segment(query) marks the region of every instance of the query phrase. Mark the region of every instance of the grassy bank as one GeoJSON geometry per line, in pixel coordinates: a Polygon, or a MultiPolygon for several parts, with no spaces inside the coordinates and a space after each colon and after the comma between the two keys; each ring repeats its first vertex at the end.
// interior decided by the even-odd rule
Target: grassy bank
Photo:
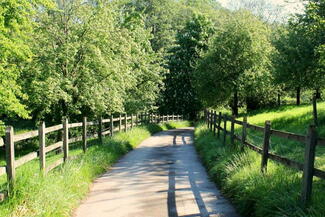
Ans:
{"type": "MultiPolygon", "coordinates": [[[[248,122],[255,125],[264,126],[265,120],[270,120],[273,129],[306,135],[308,126],[313,122],[312,107],[311,105],[306,105],[296,106],[291,105],[287,106],[283,106],[279,108],[261,110],[248,114],[248,122]]],[[[280,138],[272,135],[271,140],[271,152],[272,152],[296,161],[303,162],[304,156],[304,144],[292,140],[280,138]]],[[[320,137],[325,138],[325,102],[318,103],[318,128],[317,130],[320,137]]],[[[325,147],[317,147],[316,154],[315,166],[319,169],[325,170],[325,147]]],[[[263,133],[257,132],[254,130],[248,129],[248,140],[258,146],[262,147],[263,133]]],[[[237,134],[241,135],[241,126],[236,125],[237,134]]],[[[227,128],[230,129],[230,124],[227,128]]]]}
{"type": "MultiPolygon", "coordinates": [[[[237,207],[240,213],[246,216],[306,216],[310,217],[315,216],[325,216],[325,182],[315,177],[313,184],[313,196],[311,205],[308,209],[303,210],[300,203],[301,181],[302,173],[288,168],[278,164],[270,160],[268,166],[268,172],[264,175],[260,174],[261,156],[253,151],[246,149],[242,151],[237,143],[234,148],[228,145],[224,146],[212,133],[207,130],[205,125],[201,123],[196,126],[195,135],[196,147],[213,180],[218,184],[226,196],[230,198],[237,207]]],[[[310,105],[297,106],[284,106],[278,109],[264,110],[249,114],[248,121],[250,123],[262,126],[264,125],[265,120],[271,120],[273,128],[280,130],[297,133],[305,134],[308,126],[312,120],[312,111],[310,105]]],[[[300,143],[272,136],[270,151],[297,161],[303,162],[304,145],[300,143]]],[[[325,103],[319,103],[319,133],[321,137],[325,137],[325,103]]],[[[316,167],[323,170],[325,169],[325,148],[318,147],[316,151],[316,167]]],[[[248,140],[255,145],[262,147],[263,135],[252,130],[248,130],[248,140]]],[[[241,135],[241,126],[236,127],[236,133],[241,135]]]]}
{"type": "MultiPolygon", "coordinates": [[[[82,150],[79,148],[72,149],[69,155],[79,155],[77,159],[69,162],[51,172],[45,176],[40,175],[38,171],[39,166],[37,160],[31,162],[17,169],[17,181],[15,189],[11,198],[1,203],[0,204],[0,216],[56,216],[70,216],[71,210],[77,206],[79,202],[87,193],[90,185],[95,178],[106,170],[113,163],[123,155],[134,148],[151,135],[160,131],[175,128],[189,126],[189,122],[175,122],[170,124],[156,125],[153,124],[141,127],[134,128],[126,133],[118,133],[112,138],[104,138],[104,145],[99,145],[97,140],[90,141],[90,146],[86,154],[82,154],[82,150]]],[[[0,189],[5,190],[7,187],[5,183],[5,178],[3,175],[0,179],[0,189]]],[[[47,158],[47,164],[62,156],[54,155],[47,158]]]]}

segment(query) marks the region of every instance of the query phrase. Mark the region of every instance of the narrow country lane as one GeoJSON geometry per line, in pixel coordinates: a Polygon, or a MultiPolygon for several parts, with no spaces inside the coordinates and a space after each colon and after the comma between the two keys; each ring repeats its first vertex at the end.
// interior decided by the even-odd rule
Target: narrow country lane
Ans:
{"type": "Polygon", "coordinates": [[[172,217],[221,216],[234,217],[238,216],[232,206],[220,193],[213,183],[209,181],[207,174],[204,168],[201,164],[193,146],[193,128],[185,128],[162,132],[158,133],[146,140],[136,149],[129,153],[117,163],[106,173],[95,181],[88,196],[77,209],[74,214],[77,217],[149,217],[172,217]]]}

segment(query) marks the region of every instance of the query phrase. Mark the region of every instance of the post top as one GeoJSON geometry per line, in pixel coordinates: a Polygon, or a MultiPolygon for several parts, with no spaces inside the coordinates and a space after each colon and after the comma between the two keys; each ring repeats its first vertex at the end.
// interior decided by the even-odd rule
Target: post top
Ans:
{"type": "Polygon", "coordinates": [[[13,131],[13,126],[7,126],[6,131],[6,132],[10,132],[13,131]]]}

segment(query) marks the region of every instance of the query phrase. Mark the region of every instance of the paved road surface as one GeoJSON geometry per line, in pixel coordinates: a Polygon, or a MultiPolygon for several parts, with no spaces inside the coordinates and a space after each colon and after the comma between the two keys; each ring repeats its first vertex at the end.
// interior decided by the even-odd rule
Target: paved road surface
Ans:
{"type": "Polygon", "coordinates": [[[222,197],[218,189],[209,181],[206,173],[198,158],[193,145],[193,128],[172,130],[159,133],[146,140],[136,149],[129,153],[117,163],[106,173],[95,181],[88,196],[74,213],[75,217],[175,217],[218,216],[236,217],[238,216],[229,202],[222,197]]]}

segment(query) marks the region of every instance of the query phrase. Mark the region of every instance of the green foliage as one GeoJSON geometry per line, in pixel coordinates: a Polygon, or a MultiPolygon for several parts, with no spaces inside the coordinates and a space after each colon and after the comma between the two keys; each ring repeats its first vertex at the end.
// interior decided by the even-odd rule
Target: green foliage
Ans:
{"type": "Polygon", "coordinates": [[[233,104],[234,114],[238,104],[237,99],[238,95],[247,101],[250,99],[259,98],[258,102],[268,101],[272,95],[272,88],[270,70],[271,62],[270,58],[273,48],[269,40],[270,31],[267,25],[257,18],[246,12],[239,12],[235,14],[233,19],[229,20],[222,30],[216,34],[209,49],[200,61],[194,74],[195,80],[195,85],[200,98],[205,106],[218,106],[223,105],[229,101],[234,94],[234,106],[233,104]]]}
{"type": "Polygon", "coordinates": [[[176,1],[172,0],[136,0],[134,1],[126,1],[125,7],[133,9],[144,14],[145,18],[145,25],[148,30],[150,30],[153,36],[151,40],[151,44],[154,51],[160,53],[164,56],[169,47],[173,45],[175,34],[175,30],[178,22],[177,18],[177,14],[179,5],[176,1]]]}
{"type": "Polygon", "coordinates": [[[213,23],[203,15],[196,15],[188,21],[185,26],[177,35],[176,46],[170,51],[171,55],[169,58],[169,63],[168,65],[170,72],[166,77],[165,83],[166,87],[161,105],[161,110],[165,113],[170,113],[172,112],[180,114],[189,114],[193,119],[202,108],[202,106],[196,95],[196,91],[193,87],[193,73],[196,63],[200,58],[202,52],[208,50],[208,43],[209,39],[214,33],[213,23]]]}
{"type": "Polygon", "coordinates": [[[29,60],[31,56],[29,46],[25,44],[28,33],[30,33],[32,26],[30,23],[30,14],[33,9],[31,1],[8,0],[0,2],[0,116],[5,115],[13,116],[17,115],[25,118],[28,117],[28,113],[26,109],[26,106],[21,103],[20,100],[27,97],[22,91],[20,86],[17,82],[19,78],[21,70],[21,63],[29,60]]]}
{"type": "Polygon", "coordinates": [[[27,80],[24,87],[29,96],[34,96],[29,99],[28,103],[37,117],[42,118],[46,117],[51,120],[58,122],[63,115],[73,117],[81,114],[94,115],[126,111],[133,112],[153,108],[161,83],[163,69],[159,66],[160,58],[153,51],[150,44],[151,34],[145,29],[142,16],[137,13],[119,14],[110,3],[106,1],[86,2],[79,0],[77,1],[57,1],[57,8],[42,11],[37,15],[38,22],[32,39],[34,58],[23,74],[27,80]],[[124,19],[118,17],[123,15],[124,19]]]}
{"type": "Polygon", "coordinates": [[[277,82],[281,84],[287,89],[295,89],[299,88],[312,89],[319,89],[325,86],[322,60],[324,55],[322,50],[325,43],[324,35],[325,31],[325,14],[323,9],[325,5],[325,1],[321,0],[322,1],[310,1],[306,6],[304,14],[294,16],[286,27],[281,30],[277,39],[274,43],[278,51],[275,55],[275,77],[277,82]]]}

